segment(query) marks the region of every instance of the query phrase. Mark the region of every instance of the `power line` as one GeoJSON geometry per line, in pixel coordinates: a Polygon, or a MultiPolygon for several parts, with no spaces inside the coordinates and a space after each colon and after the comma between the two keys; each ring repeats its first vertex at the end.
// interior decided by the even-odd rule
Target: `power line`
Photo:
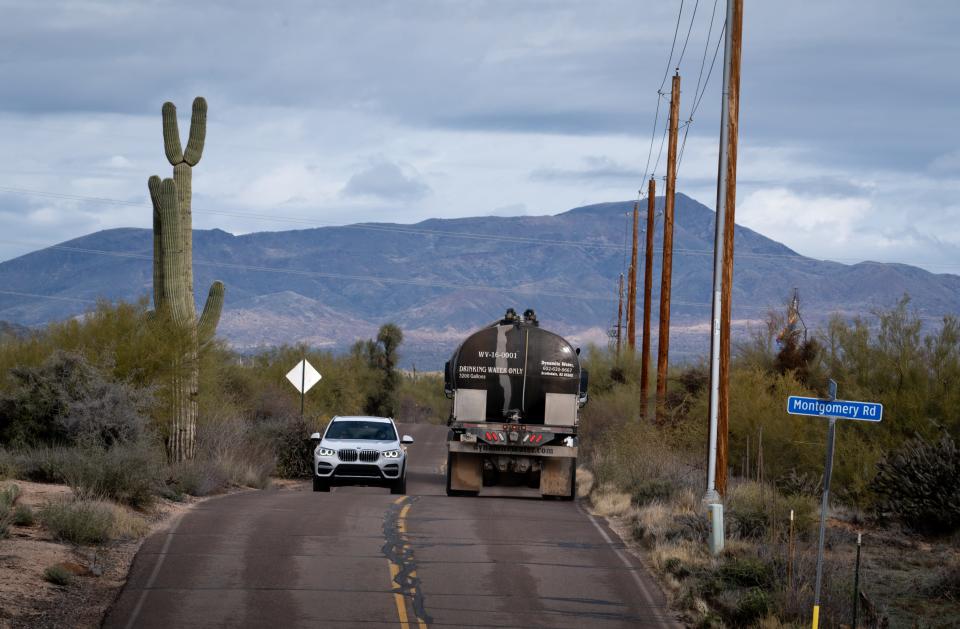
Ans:
{"type": "Polygon", "coordinates": [[[15,291],[0,290],[0,294],[34,298],[39,298],[62,301],[77,302],[88,303],[93,304],[98,303],[94,300],[90,300],[86,299],[65,297],[60,296],[44,295],[39,294],[15,291]]]}
{"type": "Polygon", "coordinates": [[[661,102],[664,96],[663,89],[672,63],[673,55],[682,15],[684,0],[681,0],[676,22],[674,35],[663,78],[657,92],[657,98],[654,121],[652,128],[647,160],[644,171],[644,181],[654,174],[649,169],[652,156],[652,151],[655,139],[659,118],[659,113],[661,102]]]}
{"type": "Polygon", "coordinates": [[[695,19],[699,3],[699,0],[696,0],[693,11],[691,16],[687,34],[677,62],[677,67],[681,66],[684,55],[688,44],[695,19]]]}
{"type": "MultiPolygon", "coordinates": [[[[694,101],[688,119],[678,159],[678,170],[682,161],[685,149],[689,127],[692,123],[697,110],[709,84],[718,54],[721,42],[723,42],[726,24],[724,24],[720,32],[711,62],[703,87],[698,96],[695,91],[694,101]]],[[[709,45],[709,39],[706,44],[709,45]]],[[[701,74],[703,67],[701,65],[701,74]]]]}
{"type": "Polygon", "coordinates": [[[658,92],[662,92],[672,64],[672,61],[683,10],[684,0],[681,0],[674,32],[672,44],[665,71],[660,87],[658,88],[658,92]]]}

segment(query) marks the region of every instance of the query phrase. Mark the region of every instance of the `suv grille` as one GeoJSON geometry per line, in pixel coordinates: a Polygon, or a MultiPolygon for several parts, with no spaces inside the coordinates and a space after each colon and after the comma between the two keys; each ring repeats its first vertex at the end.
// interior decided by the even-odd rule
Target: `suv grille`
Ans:
{"type": "Polygon", "coordinates": [[[335,477],[360,478],[381,478],[380,469],[375,465],[355,463],[357,464],[344,464],[338,465],[334,472],[335,477]]]}
{"type": "Polygon", "coordinates": [[[352,462],[359,461],[371,463],[376,462],[379,458],[379,451],[375,450],[363,450],[359,451],[351,449],[343,449],[338,451],[338,457],[340,461],[347,462],[352,462]]]}

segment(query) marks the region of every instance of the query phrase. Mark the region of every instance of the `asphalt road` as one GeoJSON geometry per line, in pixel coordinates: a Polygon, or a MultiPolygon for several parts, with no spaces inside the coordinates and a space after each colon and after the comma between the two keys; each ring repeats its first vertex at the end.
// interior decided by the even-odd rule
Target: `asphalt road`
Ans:
{"type": "Polygon", "coordinates": [[[640,562],[630,555],[604,523],[588,515],[577,502],[543,501],[530,490],[501,490],[479,497],[447,497],[444,492],[445,427],[407,425],[400,431],[417,439],[409,451],[407,496],[392,496],[386,489],[351,487],[334,489],[331,493],[314,493],[306,482],[300,488],[239,493],[203,502],[166,530],[147,539],[135,559],[128,582],[104,621],[104,627],[231,627],[473,627],[679,627],[665,606],[663,597],[640,562]]]}

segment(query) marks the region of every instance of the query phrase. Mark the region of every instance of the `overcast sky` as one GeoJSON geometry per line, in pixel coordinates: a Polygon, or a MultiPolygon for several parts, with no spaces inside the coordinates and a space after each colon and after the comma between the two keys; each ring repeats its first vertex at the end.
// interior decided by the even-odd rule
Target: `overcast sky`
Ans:
{"type": "MultiPolygon", "coordinates": [[[[681,1],[328,2],[0,0],[0,234],[0,260],[103,228],[152,224],[145,181],[150,174],[169,175],[160,133],[160,106],[165,99],[177,103],[185,135],[192,97],[203,94],[210,104],[207,147],[194,175],[195,228],[218,227],[234,233],[367,221],[415,222],[424,218],[557,213],[579,205],[634,198],[643,181],[657,101],[681,1]]],[[[866,259],[911,263],[939,272],[960,273],[960,73],[960,3],[863,0],[806,2],[746,0],[737,221],[812,257],[852,262],[866,259]]],[[[692,120],[677,189],[714,207],[722,50],[699,108],[692,120]]],[[[726,2],[717,3],[711,42],[706,42],[714,0],[685,0],[672,67],[691,31],[680,65],[683,82],[681,118],[688,119],[705,50],[707,77],[726,2]]],[[[660,147],[658,128],[652,162],[660,147]]],[[[655,172],[664,175],[665,157],[655,172]]]]}

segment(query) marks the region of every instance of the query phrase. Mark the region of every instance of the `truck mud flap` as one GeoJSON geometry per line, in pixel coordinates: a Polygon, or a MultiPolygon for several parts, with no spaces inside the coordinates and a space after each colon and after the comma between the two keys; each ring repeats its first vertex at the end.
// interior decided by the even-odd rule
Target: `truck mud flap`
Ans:
{"type": "Polygon", "coordinates": [[[556,458],[554,459],[542,459],[542,468],[540,478],[540,492],[542,496],[550,496],[568,499],[573,498],[574,474],[577,459],[565,458],[556,458]]]}
{"type": "Polygon", "coordinates": [[[450,454],[449,489],[453,491],[480,492],[482,485],[482,459],[480,455],[460,452],[455,452],[450,454]]]}

